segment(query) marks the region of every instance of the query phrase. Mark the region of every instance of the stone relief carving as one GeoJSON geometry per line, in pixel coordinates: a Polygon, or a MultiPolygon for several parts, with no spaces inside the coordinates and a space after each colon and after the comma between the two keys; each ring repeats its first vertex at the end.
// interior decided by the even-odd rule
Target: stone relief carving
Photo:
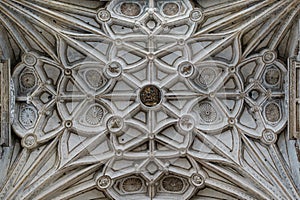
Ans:
{"type": "Polygon", "coordinates": [[[296,56],[298,35],[299,5],[297,0],[279,1],[266,0],[182,1],[151,0],[131,1],[116,0],[110,1],[66,1],[4,0],[0,2],[0,28],[7,39],[0,42],[1,49],[8,47],[14,52],[7,52],[2,56],[12,61],[12,103],[14,111],[12,124],[14,144],[3,150],[0,199],[199,199],[206,198],[219,199],[300,199],[299,154],[299,140],[289,140],[298,135],[299,118],[297,85],[299,81],[296,56]]]}

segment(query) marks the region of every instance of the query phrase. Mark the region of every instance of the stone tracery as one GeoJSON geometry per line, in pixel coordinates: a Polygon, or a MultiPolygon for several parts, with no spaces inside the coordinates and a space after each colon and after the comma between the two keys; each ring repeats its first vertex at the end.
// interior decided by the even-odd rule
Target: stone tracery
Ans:
{"type": "MultiPolygon", "coordinates": [[[[287,74],[286,68],[273,51],[263,51],[249,58],[241,57],[238,39],[228,37],[228,42],[222,42],[223,38],[218,35],[212,36],[210,43],[223,43],[223,49],[232,48],[232,53],[226,56],[219,52],[213,54],[207,41],[193,38],[203,17],[202,9],[194,8],[189,0],[171,2],[157,1],[155,6],[145,1],[137,2],[112,1],[106,8],[98,10],[96,18],[103,29],[104,35],[91,52],[82,51],[89,48],[78,41],[80,48],[72,46],[77,54],[88,54],[87,59],[71,61],[66,53],[71,46],[65,41],[58,42],[61,61],[51,59],[35,52],[25,54],[21,63],[17,66],[13,76],[14,83],[17,89],[17,114],[19,118],[13,125],[16,134],[23,139],[22,144],[25,148],[32,149],[49,141],[59,139],[58,149],[59,163],[58,171],[68,167],[106,162],[102,169],[98,170],[92,181],[101,190],[114,199],[119,199],[127,195],[139,198],[163,198],[167,195],[176,198],[189,199],[197,191],[208,185],[212,186],[209,170],[203,170],[204,166],[218,171],[217,167],[211,165],[210,160],[217,162],[240,166],[240,152],[254,150],[249,138],[260,139],[267,145],[272,145],[285,126],[287,117],[285,110],[287,97],[285,93],[287,74]],[[248,142],[246,149],[242,148],[241,138],[248,142]],[[223,137],[232,142],[223,141],[223,137]],[[97,61],[89,58],[94,57],[97,61]]],[[[241,197],[246,197],[247,193],[242,193],[241,197]]]]}
{"type": "MultiPolygon", "coordinates": [[[[222,63],[218,66],[200,65],[184,56],[193,45],[184,46],[176,51],[178,45],[173,45],[172,30],[169,31],[168,36],[162,27],[168,27],[168,20],[162,25],[159,19],[164,15],[170,16],[178,15],[179,9],[178,4],[163,4],[162,10],[155,11],[151,8],[143,9],[144,14],[140,14],[142,5],[135,3],[121,3],[119,9],[126,19],[128,28],[132,30],[136,37],[153,38],[149,40],[148,49],[132,48],[136,41],[130,36],[123,38],[116,28],[118,26],[122,27],[122,20],[114,21],[112,25],[107,18],[101,20],[105,23],[108,34],[117,37],[116,45],[112,43],[111,62],[108,66],[98,67],[94,64],[90,69],[85,62],[79,63],[78,67],[64,68],[58,67],[68,75],[59,79],[57,92],[58,102],[58,112],[63,120],[72,120],[70,124],[64,126],[72,128],[84,135],[90,132],[94,134],[100,134],[100,130],[105,130],[104,122],[108,130],[119,134],[112,142],[115,150],[115,155],[125,162],[128,158],[137,159],[126,152],[133,148],[137,148],[142,141],[149,142],[148,152],[139,158],[150,163],[146,166],[144,174],[148,187],[154,187],[149,182],[156,182],[158,170],[166,171],[165,165],[155,162],[148,162],[152,159],[160,160],[160,150],[155,150],[150,147],[158,141],[168,143],[175,149],[169,152],[175,155],[179,152],[183,152],[183,155],[188,154],[188,142],[192,136],[195,122],[198,130],[219,130],[228,126],[228,121],[232,117],[240,115],[243,100],[232,98],[229,103],[230,95],[238,95],[244,88],[240,85],[242,81],[235,69],[230,69],[222,63]],[[188,118],[189,122],[182,118],[179,127],[172,126],[166,117],[171,117],[175,114],[176,118],[180,117],[180,113],[169,114],[164,106],[168,104],[169,96],[163,85],[168,84],[171,89],[172,80],[164,80],[164,73],[158,70],[166,71],[171,68],[178,68],[179,72],[185,79],[176,82],[188,84],[193,83],[186,88],[180,87],[171,94],[178,99],[182,98],[179,92],[181,91],[190,96],[194,89],[198,90],[197,95],[203,98],[198,99],[192,114],[188,118]],[[125,106],[127,99],[132,99],[135,108],[141,104],[150,108],[158,105],[163,110],[165,117],[151,109],[146,112],[152,115],[151,120],[146,121],[145,116],[141,116],[142,120],[149,124],[151,128],[141,131],[134,123],[126,124],[132,116],[125,117],[121,115],[123,119],[113,118],[105,122],[104,118],[110,115],[109,113],[118,114],[121,110],[119,106],[125,106]],[[164,46],[170,45],[171,52],[162,56],[157,56],[151,45],[160,43],[160,34],[166,39],[164,46]],[[135,73],[141,73],[144,63],[153,71],[150,76],[146,74],[145,79],[142,83],[143,87],[131,77],[135,73]],[[134,27],[137,21],[131,17],[140,15],[139,25],[142,32],[137,32],[129,27],[134,27]],[[133,86],[126,91],[125,85],[115,88],[110,87],[120,81],[133,86]],[[161,116],[163,120],[160,123],[164,130],[156,132],[158,121],[161,116]],[[225,98],[228,104],[222,104],[218,97],[225,98]],[[185,134],[175,133],[177,128],[184,130],[185,134]],[[227,105],[230,111],[236,110],[235,116],[228,112],[227,105]],[[156,85],[146,85],[153,83],[161,85],[162,91],[156,85]],[[114,60],[114,54],[118,57],[123,61],[114,60]],[[116,107],[111,106],[110,100],[112,104],[116,98],[116,107]],[[121,74],[121,80],[113,79],[121,74]],[[122,100],[122,95],[127,96],[126,101],[122,100]],[[140,87],[139,98],[137,92],[140,87]],[[136,55],[133,49],[138,50],[136,55]],[[127,159],[121,158],[123,154],[127,159]],[[123,45],[118,47],[118,42],[123,45]],[[160,66],[160,62],[165,63],[160,66]],[[129,90],[131,94],[126,94],[129,90]],[[97,126],[102,128],[92,128],[97,126]],[[85,116],[83,120],[81,115],[85,116]],[[162,105],[158,104],[163,101],[162,105]]],[[[187,182],[183,182],[177,176],[162,178],[162,188],[167,191],[185,193],[184,187],[191,187],[187,182]]],[[[264,108],[264,115],[267,121],[272,123],[280,121],[280,106],[274,103],[267,103],[264,108]]],[[[138,193],[142,187],[142,179],[130,178],[122,180],[122,191],[138,193]]],[[[280,70],[275,66],[266,68],[264,75],[266,84],[271,86],[278,85],[280,70]]],[[[196,25],[194,18],[199,18],[198,13],[188,14],[193,7],[186,0],[180,5],[187,10],[179,17],[187,21],[192,18],[188,25],[190,32],[196,25]]],[[[38,116],[28,109],[20,110],[24,125],[33,125],[38,116]]],[[[19,77],[25,88],[32,88],[35,84],[34,73],[24,72],[19,77]]],[[[177,36],[181,34],[188,39],[192,33],[180,32],[186,28],[183,26],[175,32],[177,36]]],[[[112,188],[104,186],[107,181],[100,179],[100,187],[107,188],[108,192],[113,195],[112,188]]],[[[265,62],[270,63],[274,59],[270,53],[264,56],[265,62]]],[[[251,78],[255,88],[259,87],[260,83],[255,83],[256,77],[251,78]]],[[[113,18],[121,14],[117,12],[108,14],[113,18]]],[[[198,178],[192,178],[196,176],[191,177],[191,181],[198,185],[198,178]]],[[[270,135],[264,135],[267,142],[272,140],[270,135]]],[[[143,169],[143,165],[137,163],[134,167],[143,169]]],[[[115,3],[111,3],[111,8],[119,8],[115,3]]],[[[129,172],[124,172],[122,176],[131,176],[129,172]]],[[[115,179],[104,173],[104,177],[115,179]]],[[[204,173],[194,169],[194,173],[204,173]]],[[[178,171],[182,176],[187,174],[178,171]]],[[[41,59],[33,57],[33,61],[41,59]]],[[[254,94],[250,98],[255,101],[254,94]]],[[[172,78],[176,80],[176,73],[172,78]]],[[[160,47],[158,51],[164,48],[160,47]]]]}

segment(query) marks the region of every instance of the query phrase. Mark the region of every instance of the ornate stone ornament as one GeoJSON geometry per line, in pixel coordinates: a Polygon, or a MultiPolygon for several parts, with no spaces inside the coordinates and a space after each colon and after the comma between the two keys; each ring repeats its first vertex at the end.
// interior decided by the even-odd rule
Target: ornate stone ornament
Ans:
{"type": "Polygon", "coordinates": [[[12,50],[1,56],[12,61],[1,66],[1,83],[9,83],[1,94],[1,108],[6,110],[1,116],[1,143],[9,147],[3,149],[0,199],[158,199],[300,199],[299,152],[299,140],[290,140],[299,136],[299,64],[296,56],[300,7],[298,0],[279,1],[217,0],[204,1],[176,0],[123,0],[101,1],[80,0],[68,1],[2,0],[0,4],[0,28],[2,32],[0,46],[3,51],[7,47],[12,50]],[[11,126],[13,131],[8,135],[11,126]]]}
{"type": "Polygon", "coordinates": [[[161,97],[162,95],[160,90],[157,86],[153,85],[147,85],[143,87],[140,92],[140,100],[142,104],[148,107],[153,107],[157,105],[161,102],[161,97]]]}

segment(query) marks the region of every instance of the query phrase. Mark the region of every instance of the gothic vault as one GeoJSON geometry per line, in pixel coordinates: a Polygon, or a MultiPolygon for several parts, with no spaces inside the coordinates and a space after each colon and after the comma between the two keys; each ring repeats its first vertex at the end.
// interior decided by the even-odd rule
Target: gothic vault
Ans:
{"type": "Polygon", "coordinates": [[[278,199],[289,200],[300,199],[300,82],[300,7],[299,0],[70,0],[0,0],[0,101],[1,117],[0,140],[0,200],[90,200],[99,199],[132,200],[237,199],[278,199]]]}

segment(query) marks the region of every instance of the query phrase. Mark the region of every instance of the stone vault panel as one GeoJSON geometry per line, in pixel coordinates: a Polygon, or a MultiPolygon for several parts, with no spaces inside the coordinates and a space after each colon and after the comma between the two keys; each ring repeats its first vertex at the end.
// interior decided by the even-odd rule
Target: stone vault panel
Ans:
{"type": "Polygon", "coordinates": [[[178,1],[154,0],[126,1],[121,0],[105,1],[68,1],[2,0],[0,4],[0,28],[3,32],[0,47],[10,49],[2,54],[3,59],[11,60],[1,65],[1,114],[2,174],[0,199],[200,199],[204,198],[221,199],[299,199],[299,163],[297,156],[299,152],[299,141],[290,139],[298,137],[299,110],[297,49],[299,10],[298,0],[280,1],[228,1],[178,1]]]}

